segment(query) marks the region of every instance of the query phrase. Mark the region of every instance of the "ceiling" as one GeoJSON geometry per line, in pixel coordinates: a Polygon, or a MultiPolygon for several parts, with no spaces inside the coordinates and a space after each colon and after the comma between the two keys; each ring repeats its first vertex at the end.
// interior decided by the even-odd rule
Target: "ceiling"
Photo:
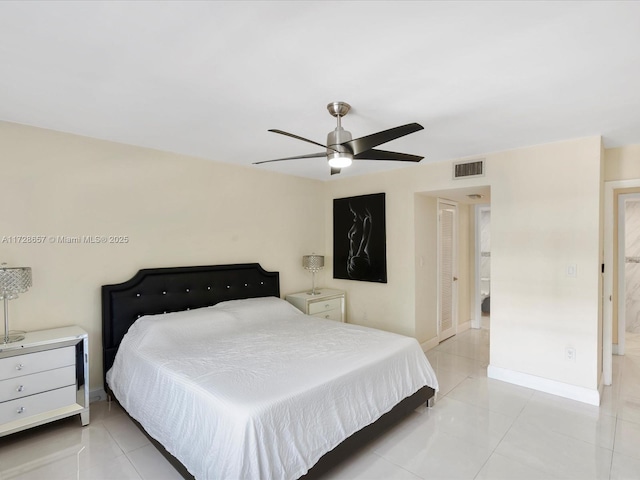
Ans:
{"type": "Polygon", "coordinates": [[[538,2],[262,1],[22,2],[0,1],[0,120],[19,123],[322,180],[336,179],[407,166],[400,162],[358,162],[333,178],[323,157],[250,166],[254,161],[320,152],[322,148],[266,131],[274,127],[323,143],[336,122],[325,106],[334,101],[346,101],[353,107],[341,123],[355,138],[410,122],[421,123],[426,129],[379,147],[424,156],[427,163],[579,137],[602,135],[607,148],[640,142],[640,2],[538,2]]]}

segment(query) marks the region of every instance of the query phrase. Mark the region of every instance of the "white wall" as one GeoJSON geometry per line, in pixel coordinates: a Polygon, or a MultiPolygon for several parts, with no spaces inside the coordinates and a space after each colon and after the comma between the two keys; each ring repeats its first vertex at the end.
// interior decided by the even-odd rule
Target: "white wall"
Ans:
{"type": "Polygon", "coordinates": [[[90,385],[93,390],[102,386],[100,285],[127,281],[138,269],[150,267],[258,262],[267,270],[280,271],[281,295],[308,288],[312,279],[301,267],[302,254],[324,250],[324,224],[316,220],[324,215],[321,182],[265,172],[251,167],[240,167],[24,126],[0,122],[0,157],[2,164],[0,183],[0,204],[4,206],[0,219],[0,237],[17,235],[44,236],[119,235],[130,239],[124,244],[65,244],[58,241],[35,244],[0,243],[0,260],[14,266],[30,266],[33,270],[33,287],[10,304],[11,329],[33,330],[76,324],[90,333],[90,385]]]}

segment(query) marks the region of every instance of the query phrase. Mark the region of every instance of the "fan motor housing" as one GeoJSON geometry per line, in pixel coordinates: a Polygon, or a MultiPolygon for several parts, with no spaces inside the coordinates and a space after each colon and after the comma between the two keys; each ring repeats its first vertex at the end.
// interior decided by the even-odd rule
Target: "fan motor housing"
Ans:
{"type": "Polygon", "coordinates": [[[341,157],[341,158],[348,157],[352,159],[353,155],[351,149],[343,144],[352,140],[352,136],[350,132],[345,130],[341,127],[337,127],[334,131],[330,132],[327,136],[327,146],[332,148],[327,150],[327,158],[330,162],[331,159],[341,157]]]}
{"type": "MultiPolygon", "coordinates": [[[[352,136],[350,132],[345,130],[341,127],[339,127],[327,134],[327,146],[331,147],[336,150],[340,152],[347,153],[352,153],[348,147],[342,145],[343,143],[348,142],[352,140],[352,136]]],[[[337,153],[333,150],[329,150],[328,148],[327,153],[332,153],[330,152],[337,153]]]]}

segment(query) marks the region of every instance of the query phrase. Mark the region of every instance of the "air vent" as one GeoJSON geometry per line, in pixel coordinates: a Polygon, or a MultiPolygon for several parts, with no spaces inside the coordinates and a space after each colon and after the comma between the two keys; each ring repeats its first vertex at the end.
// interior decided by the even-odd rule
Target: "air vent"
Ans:
{"type": "Polygon", "coordinates": [[[454,179],[484,176],[484,159],[474,161],[454,163],[453,168],[453,177],[454,179]]]}

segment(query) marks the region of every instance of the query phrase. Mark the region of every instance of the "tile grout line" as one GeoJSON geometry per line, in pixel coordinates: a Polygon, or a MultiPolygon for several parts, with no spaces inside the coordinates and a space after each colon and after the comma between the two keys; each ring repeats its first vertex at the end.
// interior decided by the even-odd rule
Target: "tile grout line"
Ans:
{"type": "MultiPolygon", "coordinates": [[[[533,397],[533,394],[531,394],[520,410],[516,416],[514,416],[510,426],[505,432],[492,450],[491,453],[480,469],[476,474],[474,480],[476,479],[482,470],[496,452],[496,451],[501,444],[514,426],[524,410],[533,397]]],[[[503,457],[520,464],[527,466],[524,464],[518,460],[503,455],[503,457]]]]}
{"type": "Polygon", "coordinates": [[[611,460],[609,468],[609,480],[611,480],[612,471],[613,467],[613,463],[615,452],[616,437],[616,433],[618,428],[618,422],[619,420],[617,414],[617,410],[616,413],[616,417],[614,430],[613,435],[613,440],[612,451],[611,460]]]}

